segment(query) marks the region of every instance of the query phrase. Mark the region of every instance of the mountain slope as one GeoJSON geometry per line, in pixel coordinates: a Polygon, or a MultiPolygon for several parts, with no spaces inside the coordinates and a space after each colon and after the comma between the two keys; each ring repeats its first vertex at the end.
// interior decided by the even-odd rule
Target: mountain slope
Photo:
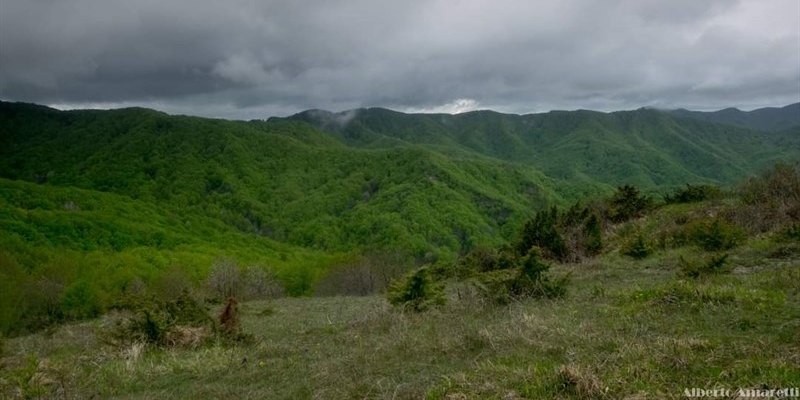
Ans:
{"type": "Polygon", "coordinates": [[[543,114],[514,115],[485,111],[478,111],[455,115],[435,114],[405,114],[383,109],[360,109],[337,114],[318,111],[304,112],[288,118],[310,123],[352,146],[371,148],[390,148],[412,144],[422,145],[452,155],[475,154],[535,167],[552,177],[599,187],[633,183],[648,188],[681,185],[687,182],[726,184],[734,182],[779,160],[800,158],[799,148],[784,145],[797,141],[797,131],[763,132],[693,119],[677,118],[663,112],[645,109],[611,113],[603,113],[583,110],[570,112],[556,111],[543,114]]]}
{"type": "Polygon", "coordinates": [[[143,109],[62,112],[35,106],[3,103],[0,107],[0,145],[0,177],[42,183],[48,186],[73,187],[119,194],[156,205],[175,214],[196,214],[218,219],[241,231],[305,247],[344,252],[359,247],[403,248],[422,258],[465,251],[474,246],[494,244],[513,233],[515,224],[537,205],[565,203],[564,196],[575,197],[588,190],[549,179],[536,170],[471,154],[469,158],[451,157],[428,148],[411,145],[388,149],[351,148],[303,123],[291,121],[265,122],[238,122],[174,116],[143,109]]]}
{"type": "Polygon", "coordinates": [[[11,268],[3,256],[12,258],[24,270],[34,273],[43,268],[64,269],[70,280],[83,279],[96,283],[111,291],[127,286],[126,282],[135,277],[150,281],[173,269],[188,277],[204,276],[215,260],[221,257],[234,258],[245,264],[258,265],[272,269],[283,281],[290,293],[300,294],[307,290],[308,282],[303,282],[303,274],[313,276],[336,261],[330,255],[277,242],[271,239],[243,233],[209,216],[189,213],[178,214],[151,203],[112,193],[0,179],[0,274],[7,274],[11,268]]]}
{"type": "Polygon", "coordinates": [[[0,293],[12,293],[0,299],[0,332],[21,332],[67,318],[89,317],[140,290],[175,295],[180,288],[195,287],[218,265],[247,266],[247,271],[272,272],[291,294],[309,294],[326,272],[353,262],[359,254],[402,255],[402,267],[449,260],[480,247],[498,247],[512,238],[530,215],[548,205],[565,205],[609,192],[616,185],[633,183],[655,192],[687,183],[728,183],[781,159],[799,158],[800,128],[777,132],[762,132],[642,110],[606,114],[591,111],[561,112],[520,116],[485,111],[456,115],[409,115],[381,109],[359,110],[347,113],[306,112],[292,118],[244,122],[177,116],[140,108],[103,111],[60,111],[36,105],[0,102],[0,284],[0,293]]]}
{"type": "Polygon", "coordinates": [[[698,119],[704,121],[737,126],[756,130],[771,131],[782,131],[800,126],[800,103],[795,103],[781,108],[770,107],[758,109],[747,112],[739,110],[735,108],[728,108],[713,112],[701,112],[682,109],[669,111],[670,114],[677,117],[698,119]]]}
{"type": "Polygon", "coordinates": [[[634,184],[653,191],[691,183],[732,183],[779,160],[800,158],[798,129],[779,132],[761,132],[691,119],[680,119],[659,111],[643,109],[623,112],[561,111],[520,116],[483,111],[455,115],[435,114],[405,114],[383,109],[365,109],[336,114],[314,109],[285,119],[243,122],[176,116],[139,108],[118,110],[63,112],[36,105],[0,103],[0,178],[121,194],[178,214],[205,215],[240,231],[304,247],[330,251],[348,251],[354,248],[404,248],[421,259],[453,255],[477,246],[492,245],[514,233],[516,226],[538,206],[570,202],[610,191],[615,185],[634,184]]]}

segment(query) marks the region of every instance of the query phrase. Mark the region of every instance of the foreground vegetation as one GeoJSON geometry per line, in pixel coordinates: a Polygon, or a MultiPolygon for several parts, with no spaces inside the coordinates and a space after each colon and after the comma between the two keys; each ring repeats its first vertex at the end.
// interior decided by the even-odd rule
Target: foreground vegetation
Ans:
{"type": "MultiPolygon", "coordinates": [[[[247,293],[241,282],[224,271],[244,271],[223,263],[214,268],[220,303],[204,303],[195,296],[123,305],[99,319],[57,326],[37,334],[2,340],[0,391],[12,397],[101,398],[190,398],[198,395],[225,398],[606,398],[683,398],[684,388],[792,388],[800,385],[800,167],[780,165],[744,183],[729,197],[708,186],[688,186],[671,194],[662,206],[630,187],[621,187],[612,197],[583,206],[537,213],[509,245],[472,251],[452,263],[438,263],[418,270],[388,289],[388,302],[383,295],[286,298],[245,302],[235,308],[225,295],[247,293]],[[541,279],[534,287],[557,290],[516,292],[520,276],[541,279]],[[506,287],[509,295],[498,298],[496,289],[506,287]]],[[[367,282],[373,283],[371,293],[386,288],[363,259],[329,274],[328,294],[357,292],[367,282]]]]}
{"type": "Polygon", "coordinates": [[[592,262],[556,266],[555,272],[574,271],[569,297],[559,300],[525,300],[505,306],[490,304],[452,287],[447,305],[421,313],[398,313],[381,297],[284,298],[267,302],[252,302],[242,305],[243,331],[253,336],[251,343],[235,345],[213,341],[199,347],[159,347],[139,342],[120,347],[99,340],[117,316],[59,327],[48,332],[5,341],[0,391],[13,397],[100,398],[192,398],[200,395],[223,398],[621,398],[680,398],[685,387],[776,388],[800,386],[800,324],[800,267],[796,258],[769,258],[787,250],[762,239],[731,255],[735,269],[731,274],[712,275],[699,280],[683,277],[675,261],[678,257],[696,257],[695,251],[669,251],[643,264],[615,253],[592,262]]]}

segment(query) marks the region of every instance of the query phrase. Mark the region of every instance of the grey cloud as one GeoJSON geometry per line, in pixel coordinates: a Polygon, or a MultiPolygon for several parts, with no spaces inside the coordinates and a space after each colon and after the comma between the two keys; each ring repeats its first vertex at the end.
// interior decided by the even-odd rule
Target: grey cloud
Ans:
{"type": "Polygon", "coordinates": [[[0,0],[0,98],[79,107],[83,104],[121,105],[140,104],[173,112],[233,118],[260,118],[316,108],[336,111],[363,106],[383,106],[406,110],[461,110],[458,102],[510,112],[542,111],[553,108],[623,109],[649,105],[711,109],[729,106],[758,107],[800,101],[800,4],[793,0],[694,1],[618,0],[599,2],[585,0],[493,2],[481,0],[338,1],[178,0],[173,1],[71,0],[0,0]]]}

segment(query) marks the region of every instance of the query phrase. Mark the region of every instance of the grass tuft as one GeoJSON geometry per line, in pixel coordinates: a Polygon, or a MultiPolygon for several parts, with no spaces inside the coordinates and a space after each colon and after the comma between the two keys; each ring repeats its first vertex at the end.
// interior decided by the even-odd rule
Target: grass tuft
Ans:
{"type": "Polygon", "coordinates": [[[558,368],[557,373],[558,378],[557,383],[557,388],[559,392],[563,392],[574,396],[579,399],[599,399],[606,398],[608,388],[603,386],[599,379],[593,374],[572,365],[563,365],[558,368]]]}

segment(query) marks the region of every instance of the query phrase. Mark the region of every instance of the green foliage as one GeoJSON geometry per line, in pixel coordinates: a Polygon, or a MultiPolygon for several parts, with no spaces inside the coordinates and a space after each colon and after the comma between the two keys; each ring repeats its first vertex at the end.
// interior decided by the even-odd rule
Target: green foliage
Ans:
{"type": "MultiPolygon", "coordinates": [[[[516,256],[500,252],[466,261],[481,272],[507,268],[537,245],[547,258],[571,262],[602,250],[602,223],[635,217],[649,208],[649,199],[633,186],[619,188],[611,202],[593,207],[574,206],[562,215],[555,207],[524,223],[525,213],[544,205],[557,206],[582,197],[607,193],[609,186],[631,181],[645,190],[668,184],[730,182],[774,159],[797,156],[792,137],[777,132],[770,137],[696,122],[688,125],[652,110],[606,114],[585,112],[514,116],[483,112],[454,116],[410,116],[383,110],[365,110],[352,118],[353,124],[319,123],[318,119],[239,122],[175,116],[142,109],[62,112],[44,107],[0,102],[0,278],[0,331],[21,333],[67,319],[91,317],[135,290],[169,299],[172,292],[206,281],[215,260],[230,259],[237,266],[240,298],[271,297],[263,288],[279,282],[290,295],[308,295],[329,275],[325,273],[367,247],[405,250],[417,265],[436,261],[445,264],[478,248],[498,248],[525,225],[516,256]],[[251,282],[269,282],[252,291],[246,286],[251,282]]],[[[761,221],[785,221],[800,216],[795,198],[797,167],[777,167],[776,172],[753,181],[742,190],[743,204],[753,208],[739,214],[761,221]]],[[[217,295],[221,302],[230,288],[222,288],[217,295]]],[[[751,225],[726,217],[751,231],[751,225]]]]}
{"type": "Polygon", "coordinates": [[[132,299],[120,306],[131,313],[128,318],[120,319],[104,333],[106,341],[117,346],[124,346],[128,344],[138,342],[161,346],[190,345],[197,346],[210,337],[210,332],[216,332],[217,328],[207,309],[187,291],[183,291],[176,299],[168,301],[160,300],[153,298],[138,298],[132,299]],[[194,330],[186,328],[199,328],[194,330]]]}
{"type": "MultiPolygon", "coordinates": [[[[322,251],[348,251],[354,247],[377,245],[408,250],[420,258],[430,251],[451,258],[477,247],[495,247],[513,235],[526,210],[548,203],[555,204],[606,192],[609,186],[628,179],[644,188],[687,182],[732,181],[762,164],[763,157],[750,151],[754,142],[761,150],[792,154],[791,146],[770,146],[781,135],[765,138],[747,131],[737,132],[737,141],[728,140],[731,133],[713,125],[690,125],[694,134],[688,138],[681,123],[651,109],[608,114],[584,112],[515,116],[484,112],[453,116],[406,115],[378,109],[362,110],[347,116],[352,125],[338,122],[344,117],[319,112],[302,114],[289,119],[243,122],[173,116],[142,109],[62,112],[32,105],[0,103],[0,124],[4,133],[0,154],[0,175],[10,179],[45,183],[50,187],[70,187],[113,193],[154,206],[177,219],[151,230],[133,231],[95,222],[85,224],[87,205],[67,197],[54,206],[72,210],[73,214],[57,223],[70,228],[41,232],[42,220],[9,225],[21,234],[63,245],[122,250],[135,246],[176,247],[210,232],[230,229],[322,251]],[[181,236],[169,231],[174,225],[189,229],[181,236]],[[208,217],[199,224],[196,217],[208,217]]],[[[130,214],[133,221],[149,221],[130,214]]]]}
{"type": "Polygon", "coordinates": [[[564,255],[557,259],[563,262],[578,262],[588,257],[593,257],[599,254],[603,247],[603,234],[602,221],[598,216],[603,214],[605,209],[602,202],[596,200],[588,206],[582,206],[580,202],[575,202],[565,213],[559,213],[557,220],[557,229],[563,238],[565,250],[564,255]]]}
{"type": "Polygon", "coordinates": [[[647,242],[643,234],[639,233],[630,241],[624,245],[622,251],[621,249],[622,254],[629,256],[635,259],[643,259],[650,255],[652,252],[651,246],[647,242]]]}
{"type": "Polygon", "coordinates": [[[391,304],[404,310],[419,312],[427,309],[432,306],[445,304],[444,289],[443,285],[432,278],[427,267],[421,267],[410,273],[403,278],[391,285],[387,293],[387,299],[391,304]]]}
{"type": "Polygon", "coordinates": [[[40,329],[67,319],[90,317],[130,294],[135,281],[138,290],[165,298],[174,298],[184,287],[194,287],[205,278],[214,260],[225,259],[248,266],[242,269],[242,296],[247,299],[276,297],[283,293],[300,294],[312,285],[321,270],[338,261],[339,256],[279,243],[266,238],[239,232],[201,214],[176,213],[147,202],[113,194],[0,179],[0,277],[0,292],[8,294],[0,297],[0,333],[14,335],[40,329]],[[67,288],[75,292],[64,295],[67,288]],[[85,295],[88,302],[80,300],[85,295]]]}
{"type": "Polygon", "coordinates": [[[614,222],[618,223],[643,216],[652,206],[652,199],[645,195],[641,194],[639,188],[629,185],[625,185],[617,188],[609,201],[609,218],[614,222]]]}
{"type": "Polygon", "coordinates": [[[535,248],[545,257],[561,262],[575,262],[599,254],[603,247],[603,234],[601,220],[598,216],[603,210],[599,203],[585,207],[577,201],[565,213],[554,207],[539,211],[524,224],[515,242],[501,251],[493,252],[483,249],[478,249],[461,259],[461,269],[471,271],[485,271],[510,268],[519,262],[518,258],[526,256],[528,252],[535,248]]]}
{"type": "Polygon", "coordinates": [[[476,288],[478,293],[482,299],[487,301],[492,304],[505,305],[509,304],[513,299],[511,289],[516,279],[518,269],[512,270],[497,270],[481,273],[473,276],[467,281],[471,286],[476,288]]]}
{"type": "Polygon", "coordinates": [[[537,250],[528,253],[522,260],[517,276],[511,284],[510,291],[511,295],[518,298],[532,297],[535,298],[543,297],[550,298],[556,298],[564,296],[566,292],[566,287],[569,281],[568,275],[553,282],[546,274],[550,266],[541,261],[537,250]]]}
{"type": "Polygon", "coordinates": [[[787,226],[780,231],[780,238],[787,241],[796,241],[800,242],[800,223],[794,223],[787,226]]]}
{"type": "Polygon", "coordinates": [[[595,214],[591,214],[585,223],[583,231],[586,238],[586,248],[589,254],[594,255],[599,254],[603,247],[602,232],[599,220],[595,214]]]}
{"type": "MultiPolygon", "coordinates": [[[[474,155],[456,158],[437,149],[410,145],[395,149],[352,149],[305,123],[281,121],[243,122],[172,116],[143,110],[81,111],[63,112],[0,102],[0,124],[3,128],[5,145],[0,147],[0,177],[31,182],[47,181],[43,190],[70,187],[119,195],[125,201],[136,200],[141,209],[116,214],[117,218],[88,219],[96,210],[75,197],[46,202],[49,211],[70,211],[54,221],[50,214],[34,221],[18,220],[10,226],[19,233],[38,240],[88,249],[109,248],[119,251],[138,246],[172,248],[188,243],[212,242],[216,232],[236,232],[327,252],[344,252],[363,247],[401,248],[420,258],[431,252],[451,258],[476,246],[495,246],[511,235],[524,210],[549,202],[563,201],[554,189],[571,186],[550,180],[534,169],[474,155]],[[146,226],[155,212],[157,225],[146,226]],[[135,215],[146,207],[151,215],[135,215]]],[[[12,198],[8,204],[24,201],[37,210],[38,198],[12,198]]],[[[304,289],[313,283],[303,282],[304,289]]]]}
{"type": "Polygon", "coordinates": [[[698,202],[718,198],[722,195],[721,190],[719,187],[708,185],[695,185],[687,184],[685,188],[676,189],[672,194],[668,194],[664,196],[664,202],[667,204],[688,203],[698,202]]]}
{"type": "Polygon", "coordinates": [[[553,207],[549,210],[544,210],[537,212],[533,218],[526,222],[522,230],[521,236],[516,246],[517,251],[520,256],[525,256],[535,247],[540,248],[543,252],[545,256],[557,259],[563,259],[567,254],[567,249],[563,238],[556,227],[559,220],[559,212],[557,208],[553,207]]]}
{"type": "Polygon", "coordinates": [[[63,314],[69,319],[83,319],[97,317],[102,311],[102,302],[97,291],[92,284],[84,280],[80,280],[67,287],[61,295],[61,305],[63,314]]]}
{"type": "Polygon", "coordinates": [[[742,205],[731,211],[729,218],[751,232],[764,232],[793,223],[800,222],[800,163],[790,164],[779,163],[756,176],[752,177],[739,186],[739,197],[742,205]]]}
{"type": "Polygon", "coordinates": [[[462,275],[476,272],[487,272],[495,270],[503,270],[517,267],[518,260],[512,249],[504,248],[497,250],[484,248],[480,248],[472,251],[458,261],[459,265],[459,270],[462,271],[462,275]]]}
{"type": "Polygon", "coordinates": [[[5,251],[0,251],[0,293],[4,293],[0,298],[0,336],[2,336],[17,332],[24,331],[23,326],[28,324],[25,304],[22,300],[26,294],[26,289],[31,286],[31,281],[28,275],[16,260],[8,255],[5,251]]]}
{"type": "Polygon", "coordinates": [[[744,111],[734,108],[727,108],[722,110],[711,112],[706,112],[692,111],[681,109],[669,111],[669,113],[678,117],[689,118],[723,124],[748,128],[756,130],[777,132],[800,125],[800,103],[796,103],[779,108],[768,107],[751,111],[744,111]]]}
{"type": "Polygon", "coordinates": [[[746,235],[745,231],[736,225],[719,218],[696,220],[688,224],[685,229],[686,234],[690,241],[707,251],[715,251],[732,249],[738,245],[746,235]]]}
{"type": "Polygon", "coordinates": [[[717,274],[729,272],[731,268],[726,265],[728,258],[728,254],[716,254],[710,256],[709,260],[697,262],[690,262],[681,256],[679,259],[679,268],[682,274],[689,277],[696,278],[706,275],[713,274],[717,274]]]}
{"type": "Polygon", "coordinates": [[[476,288],[483,298],[488,300],[492,303],[503,305],[515,300],[521,300],[527,298],[559,298],[565,295],[569,279],[568,275],[555,280],[551,279],[547,273],[551,265],[542,262],[539,248],[533,248],[525,257],[515,260],[514,269],[497,269],[479,273],[472,276],[469,281],[476,288]]]}
{"type": "MultiPolygon", "coordinates": [[[[173,328],[156,350],[138,353],[147,346],[136,343],[120,348],[96,345],[94,327],[119,315],[114,312],[99,322],[72,324],[48,334],[6,339],[0,393],[47,397],[95,395],[101,397],[163,397],[165,388],[184,397],[201,396],[209,391],[235,397],[303,398],[314,397],[503,398],[599,398],[660,397],[677,387],[702,385],[720,379],[719,365],[726,365],[725,378],[733,387],[748,387],[754,382],[765,382],[771,387],[797,381],[800,370],[792,360],[796,353],[800,270],[793,265],[798,253],[794,242],[784,243],[784,227],[753,237],[728,252],[706,253],[699,247],[670,248],[644,261],[629,260],[612,251],[586,263],[547,266],[542,258],[519,260],[514,268],[494,269],[494,258],[502,249],[476,251],[466,282],[455,282],[454,263],[444,261],[428,268],[430,277],[447,276],[451,303],[432,312],[413,315],[391,312],[380,296],[287,298],[243,304],[240,311],[247,319],[239,331],[254,335],[256,345],[234,345],[221,335],[200,349],[179,345],[190,331],[183,327],[173,328]],[[576,271],[568,285],[569,295],[557,301],[521,300],[512,291],[542,293],[541,279],[568,269],[576,271]],[[42,360],[21,380],[16,379],[31,352],[42,360]],[[24,388],[42,384],[52,389],[42,393],[24,388]],[[305,377],[310,369],[316,372],[313,385],[305,377]],[[735,266],[740,273],[730,276],[721,275],[735,266]],[[492,304],[515,302],[508,310],[492,304]],[[264,387],[263,376],[270,376],[272,384],[264,387]],[[408,385],[385,384],[386,379],[408,385]],[[789,249],[779,259],[773,254],[789,249]]],[[[608,227],[603,238],[611,250],[640,233],[645,240],[680,232],[708,215],[728,216],[728,208],[742,207],[741,203],[726,201],[664,206],[645,215],[641,220],[608,227]]],[[[62,257],[44,259],[52,282],[71,284],[85,278],[88,257],[72,260],[62,257]]],[[[568,238],[571,228],[583,229],[589,214],[567,212],[557,225],[568,238]]],[[[4,261],[0,250],[0,265],[11,266],[3,270],[28,273],[25,252],[16,251],[4,261]]],[[[122,280],[125,293],[151,293],[151,279],[144,275],[142,282],[122,280]]],[[[350,253],[329,266],[359,265],[360,257],[350,253]]],[[[118,268],[116,259],[102,264],[104,274],[118,268]]],[[[170,269],[174,261],[153,259],[161,268],[170,269]]],[[[40,276],[27,274],[36,285],[40,276]]],[[[204,261],[211,267],[216,256],[204,261]]],[[[255,261],[235,261],[239,266],[255,261]]]]}
{"type": "Polygon", "coordinates": [[[742,184],[739,191],[740,198],[745,204],[776,205],[782,204],[791,207],[796,207],[800,200],[800,163],[791,164],[777,163],[771,168],[765,171],[758,176],[752,177],[742,184]]]}
{"type": "Polygon", "coordinates": [[[578,195],[569,197],[576,199],[607,193],[608,185],[634,184],[646,189],[695,183],[703,184],[732,183],[744,178],[748,172],[757,170],[779,159],[795,159],[800,157],[800,146],[786,144],[796,144],[796,131],[763,132],[674,117],[666,112],[645,109],[608,113],[581,110],[572,112],[556,111],[542,114],[510,115],[487,111],[450,115],[404,114],[383,109],[366,109],[348,113],[349,124],[336,123],[344,116],[320,112],[306,112],[288,118],[311,123],[351,146],[367,148],[397,148],[411,143],[441,149],[452,154],[476,154],[532,166],[552,177],[580,183],[581,187],[570,188],[578,195]]]}

